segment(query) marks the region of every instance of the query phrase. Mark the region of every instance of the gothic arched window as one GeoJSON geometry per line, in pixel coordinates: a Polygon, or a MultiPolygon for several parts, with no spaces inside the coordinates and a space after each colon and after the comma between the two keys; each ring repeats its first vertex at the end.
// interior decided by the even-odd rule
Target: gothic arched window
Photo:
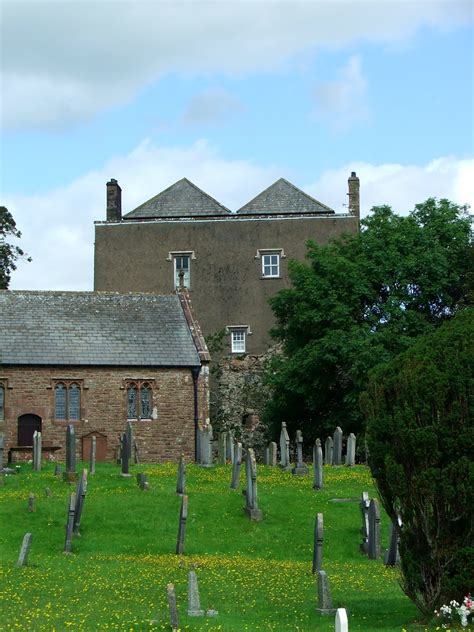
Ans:
{"type": "Polygon", "coordinates": [[[127,383],[127,419],[152,419],[152,388],[149,382],[142,382],[139,380],[127,383]]]}
{"type": "Polygon", "coordinates": [[[56,420],[71,421],[79,421],[81,418],[81,385],[77,382],[69,382],[65,380],[57,382],[54,387],[54,392],[55,396],[54,403],[54,417],[56,420]]]}

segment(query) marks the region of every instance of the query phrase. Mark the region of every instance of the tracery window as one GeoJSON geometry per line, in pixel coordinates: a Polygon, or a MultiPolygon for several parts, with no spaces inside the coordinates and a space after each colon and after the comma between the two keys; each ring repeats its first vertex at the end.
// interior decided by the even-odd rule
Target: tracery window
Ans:
{"type": "Polygon", "coordinates": [[[77,421],[81,419],[81,384],[75,381],[57,381],[54,386],[54,392],[55,396],[54,403],[54,418],[57,420],[72,421],[77,421]]]}
{"type": "Polygon", "coordinates": [[[152,419],[152,389],[150,383],[137,380],[127,383],[127,419],[152,419]]]}

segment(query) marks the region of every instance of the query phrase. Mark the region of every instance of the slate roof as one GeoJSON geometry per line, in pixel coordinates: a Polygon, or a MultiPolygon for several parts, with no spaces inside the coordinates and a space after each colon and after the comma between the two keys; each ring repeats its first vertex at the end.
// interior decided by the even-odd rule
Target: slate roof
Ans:
{"type": "Polygon", "coordinates": [[[227,215],[232,212],[222,205],[187,179],[183,178],[160,193],[125,215],[123,219],[144,219],[170,217],[202,216],[219,215],[227,215]]]}
{"type": "Polygon", "coordinates": [[[254,214],[288,214],[311,213],[334,213],[334,210],[310,196],[284,178],[281,178],[239,209],[237,213],[241,215],[254,214]]]}
{"type": "Polygon", "coordinates": [[[98,292],[27,292],[0,290],[0,364],[42,365],[139,366],[200,366],[199,356],[177,295],[125,294],[98,292]]]}

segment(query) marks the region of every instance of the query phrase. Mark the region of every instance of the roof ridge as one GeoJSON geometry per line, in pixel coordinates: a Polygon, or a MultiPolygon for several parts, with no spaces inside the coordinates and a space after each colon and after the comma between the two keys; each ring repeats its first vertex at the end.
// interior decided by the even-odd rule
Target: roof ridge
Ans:
{"type": "Polygon", "coordinates": [[[222,204],[216,199],[205,191],[201,189],[186,177],[184,177],[180,180],[184,180],[196,190],[203,195],[211,200],[229,213],[233,212],[228,208],[222,204]]]}

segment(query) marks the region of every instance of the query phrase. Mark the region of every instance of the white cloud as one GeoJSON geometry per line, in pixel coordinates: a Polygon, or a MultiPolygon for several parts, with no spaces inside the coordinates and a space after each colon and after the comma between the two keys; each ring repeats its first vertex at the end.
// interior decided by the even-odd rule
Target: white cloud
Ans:
{"type": "Polygon", "coordinates": [[[2,4],[1,40],[2,78],[2,118],[5,126],[12,129],[54,127],[75,123],[105,108],[133,99],[140,89],[167,73],[177,73],[185,75],[234,74],[274,70],[295,56],[308,54],[318,48],[341,49],[362,40],[393,45],[408,38],[421,27],[448,29],[473,20],[470,0],[371,0],[346,2],[330,1],[273,0],[258,2],[232,0],[213,2],[203,0],[167,2],[152,0],[142,2],[97,0],[93,2],[73,0],[59,2],[38,0],[34,1],[4,0],[2,4]]]}
{"type": "Polygon", "coordinates": [[[211,88],[193,97],[188,106],[181,119],[184,124],[189,125],[199,125],[218,124],[228,120],[237,114],[243,111],[243,106],[241,102],[229,92],[223,89],[217,88],[211,88]]]}

